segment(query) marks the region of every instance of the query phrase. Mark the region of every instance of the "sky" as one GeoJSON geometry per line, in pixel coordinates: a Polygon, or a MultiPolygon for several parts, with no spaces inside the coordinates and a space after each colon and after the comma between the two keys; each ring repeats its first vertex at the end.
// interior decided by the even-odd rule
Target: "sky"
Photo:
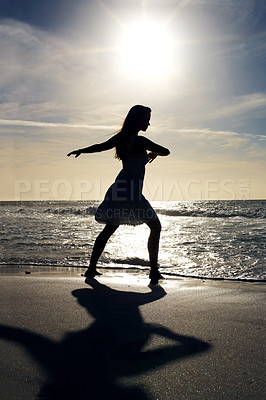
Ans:
{"type": "Polygon", "coordinates": [[[147,166],[144,193],[149,200],[163,200],[266,199],[265,170],[266,154],[266,0],[34,0],[0,0],[0,46],[1,50],[0,71],[0,167],[1,171],[0,200],[86,200],[101,199],[121,168],[120,163],[114,159],[114,150],[95,154],[86,154],[77,158],[65,156],[70,151],[105,141],[120,127],[129,109],[135,104],[144,104],[152,109],[151,125],[145,134],[150,139],[170,149],[170,156],[158,158],[147,166]]]}

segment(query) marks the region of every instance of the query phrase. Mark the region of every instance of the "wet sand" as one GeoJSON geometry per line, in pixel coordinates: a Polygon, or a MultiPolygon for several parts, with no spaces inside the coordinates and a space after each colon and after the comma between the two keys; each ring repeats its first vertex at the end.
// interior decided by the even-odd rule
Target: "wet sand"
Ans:
{"type": "Polygon", "coordinates": [[[145,274],[107,271],[98,279],[85,281],[78,270],[73,271],[26,269],[18,269],[15,274],[3,269],[0,276],[0,398],[6,400],[23,399],[101,399],[146,400],[251,399],[262,400],[265,396],[264,372],[265,340],[265,284],[247,283],[224,281],[220,282],[186,278],[167,278],[161,285],[148,287],[149,281],[145,274]]]}

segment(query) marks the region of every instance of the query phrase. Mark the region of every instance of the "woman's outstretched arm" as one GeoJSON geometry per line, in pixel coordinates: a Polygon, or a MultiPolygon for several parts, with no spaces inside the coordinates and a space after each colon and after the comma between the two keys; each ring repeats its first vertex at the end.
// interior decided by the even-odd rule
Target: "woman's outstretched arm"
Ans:
{"type": "Polygon", "coordinates": [[[115,147],[117,142],[116,135],[104,142],[99,144],[95,144],[91,146],[73,151],[67,154],[67,156],[75,155],[75,157],[77,157],[81,154],[84,153],[92,153],[105,151],[115,147]]]}

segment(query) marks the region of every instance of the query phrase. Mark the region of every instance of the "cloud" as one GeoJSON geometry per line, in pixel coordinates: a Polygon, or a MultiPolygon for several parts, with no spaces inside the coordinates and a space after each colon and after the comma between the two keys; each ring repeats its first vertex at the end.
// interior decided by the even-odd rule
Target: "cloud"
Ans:
{"type": "Polygon", "coordinates": [[[266,136],[262,134],[263,135],[248,133],[243,133],[231,131],[216,130],[212,130],[208,128],[188,128],[180,129],[176,128],[178,129],[170,129],[171,132],[175,132],[185,134],[194,134],[198,136],[211,138],[216,137],[239,137],[250,139],[266,140],[266,136]]]}
{"type": "Polygon", "coordinates": [[[106,68],[106,63],[101,63],[102,57],[109,52],[101,48],[101,52],[95,50],[95,45],[89,42],[87,47],[83,46],[30,26],[13,21],[5,21],[0,26],[0,40],[2,60],[1,64],[0,85],[1,96],[0,113],[5,112],[9,104],[12,114],[12,119],[21,120],[27,120],[36,119],[40,121],[44,119],[60,122],[73,122],[73,120],[85,120],[87,114],[93,114],[106,90],[105,81],[106,79],[102,68],[106,68]]]}
{"type": "Polygon", "coordinates": [[[0,119],[0,125],[9,126],[19,126],[28,127],[49,128],[76,128],[80,129],[83,128],[95,130],[111,130],[118,129],[118,126],[102,125],[79,124],[63,123],[43,122],[37,121],[15,120],[0,119]]]}
{"type": "Polygon", "coordinates": [[[257,121],[257,126],[260,125],[261,129],[256,127],[257,135],[250,133],[243,133],[242,135],[253,137],[256,139],[262,138],[265,134],[264,129],[266,101],[266,93],[253,93],[240,96],[234,96],[227,98],[220,98],[214,99],[213,104],[211,102],[198,115],[199,122],[206,124],[206,123],[213,124],[215,123],[219,126],[230,126],[235,129],[245,130],[247,125],[253,130],[251,121],[257,121]]]}
{"type": "Polygon", "coordinates": [[[257,134],[237,132],[235,131],[212,130],[208,128],[183,128],[179,129],[170,129],[167,133],[167,140],[166,144],[171,150],[171,154],[176,162],[195,162],[202,163],[208,170],[210,167],[210,162],[223,168],[233,162],[244,162],[248,164],[248,162],[260,162],[265,165],[266,147],[266,136],[257,134]]]}

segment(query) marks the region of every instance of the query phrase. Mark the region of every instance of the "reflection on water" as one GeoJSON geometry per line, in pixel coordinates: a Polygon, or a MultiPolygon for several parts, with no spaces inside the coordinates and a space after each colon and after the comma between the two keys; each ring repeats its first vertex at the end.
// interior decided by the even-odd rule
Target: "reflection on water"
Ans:
{"type": "MultiPolygon", "coordinates": [[[[162,271],[172,274],[191,275],[204,277],[265,279],[266,237],[266,202],[260,201],[246,202],[214,201],[200,202],[167,202],[155,203],[162,226],[159,260],[162,271]]],[[[1,249],[0,264],[30,264],[64,266],[87,266],[95,239],[104,226],[94,221],[94,213],[98,202],[21,202],[2,204],[0,218],[1,225],[0,240],[1,249]]],[[[114,267],[123,268],[133,267],[145,268],[148,259],[147,242],[150,230],[146,225],[135,226],[120,226],[108,243],[99,263],[99,267],[114,267]]]]}

